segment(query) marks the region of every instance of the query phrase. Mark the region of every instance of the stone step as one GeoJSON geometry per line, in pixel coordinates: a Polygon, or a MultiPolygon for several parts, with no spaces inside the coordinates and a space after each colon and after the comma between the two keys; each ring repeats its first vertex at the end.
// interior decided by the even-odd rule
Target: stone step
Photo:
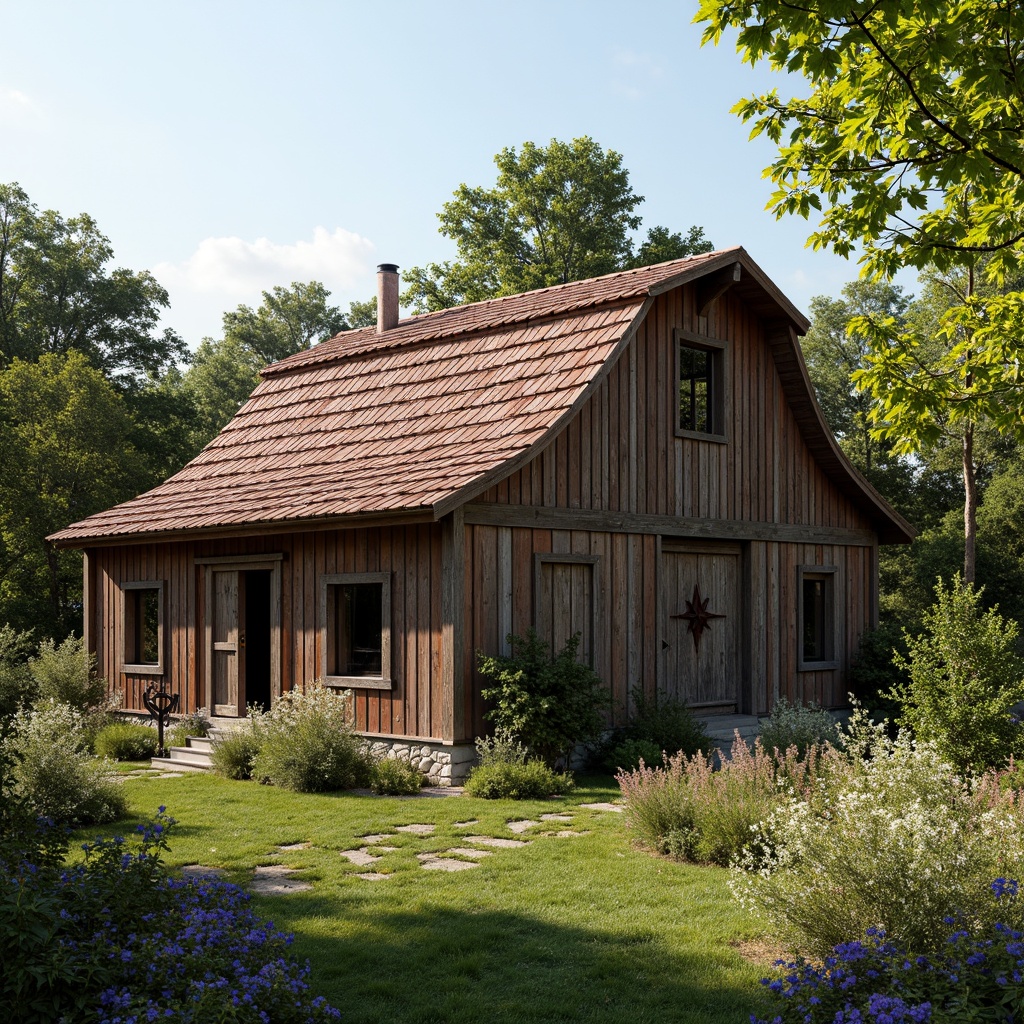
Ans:
{"type": "Polygon", "coordinates": [[[151,762],[152,766],[162,771],[188,770],[193,771],[208,771],[212,769],[211,753],[213,741],[211,737],[186,737],[186,746],[172,746],[167,749],[168,758],[153,758],[151,762]]]}

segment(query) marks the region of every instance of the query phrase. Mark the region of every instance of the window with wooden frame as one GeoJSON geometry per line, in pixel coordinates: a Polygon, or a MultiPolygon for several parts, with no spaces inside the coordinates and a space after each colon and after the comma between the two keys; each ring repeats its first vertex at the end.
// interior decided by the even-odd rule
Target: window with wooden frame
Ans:
{"type": "Polygon", "coordinates": [[[799,566],[798,571],[798,642],[799,646],[798,669],[807,671],[838,668],[839,664],[836,655],[837,648],[836,627],[836,582],[838,570],[836,566],[799,566]]]}
{"type": "Polygon", "coordinates": [[[726,372],[726,344],[679,328],[675,330],[676,372],[678,403],[676,418],[676,434],[709,440],[725,441],[727,397],[725,392],[726,372]]]}
{"type": "Polygon", "coordinates": [[[327,684],[349,688],[390,689],[392,685],[391,660],[391,608],[390,573],[346,573],[321,576],[321,608],[322,675],[327,684]]]}
{"type": "Polygon", "coordinates": [[[123,648],[122,655],[123,671],[138,674],[162,674],[164,670],[163,660],[164,642],[164,585],[162,581],[134,581],[120,584],[122,600],[123,648]]]}

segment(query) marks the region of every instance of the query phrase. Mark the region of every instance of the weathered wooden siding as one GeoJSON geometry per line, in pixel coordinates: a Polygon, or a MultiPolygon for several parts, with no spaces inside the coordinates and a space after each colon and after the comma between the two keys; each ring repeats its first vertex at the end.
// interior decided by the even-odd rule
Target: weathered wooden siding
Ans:
{"type": "Polygon", "coordinates": [[[139,545],[91,549],[89,553],[90,641],[97,654],[98,670],[115,690],[123,690],[126,708],[141,710],[143,691],[160,676],[127,674],[123,670],[123,624],[120,612],[120,583],[141,580],[163,580],[165,607],[165,677],[183,699],[183,710],[191,711],[205,703],[203,634],[204,606],[203,566],[196,565],[196,558],[282,554],[281,688],[286,691],[316,678],[321,672],[321,637],[318,630],[319,577],[326,573],[391,572],[392,690],[355,690],[356,728],[386,734],[428,737],[442,735],[441,694],[441,530],[438,524],[417,525],[301,533],[230,540],[139,545]]]}
{"type": "Polygon", "coordinates": [[[862,529],[870,523],[820,469],[803,441],[765,340],[763,322],[742,302],[725,294],[705,322],[697,322],[693,287],[675,289],[659,297],[628,348],[592,396],[562,432],[527,465],[474,500],[517,505],[609,510],[619,512],[862,529]],[[676,378],[673,330],[676,326],[727,342],[727,443],[675,436],[676,378]]]}

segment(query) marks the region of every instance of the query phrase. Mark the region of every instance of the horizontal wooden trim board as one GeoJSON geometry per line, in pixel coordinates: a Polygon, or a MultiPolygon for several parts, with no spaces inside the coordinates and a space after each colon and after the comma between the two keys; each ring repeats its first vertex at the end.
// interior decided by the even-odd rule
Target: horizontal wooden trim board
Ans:
{"type": "Polygon", "coordinates": [[[464,508],[466,524],[527,528],[595,531],[616,533],[647,534],[720,540],[748,540],[824,544],[838,544],[870,547],[877,541],[873,531],[840,528],[732,520],[704,519],[598,510],[482,503],[469,503],[464,508]]]}

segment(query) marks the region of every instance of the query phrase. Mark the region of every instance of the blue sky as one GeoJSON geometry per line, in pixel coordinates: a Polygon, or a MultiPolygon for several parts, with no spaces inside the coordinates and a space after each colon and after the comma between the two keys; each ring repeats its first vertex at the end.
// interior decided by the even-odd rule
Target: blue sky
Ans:
{"type": "Polygon", "coordinates": [[[171,293],[166,320],[194,347],[204,335],[218,335],[221,313],[241,303],[258,305],[261,290],[296,280],[322,279],[339,305],[373,295],[378,261],[408,266],[453,257],[454,245],[437,233],[437,212],[459,184],[490,185],[496,176],[492,157],[503,147],[586,135],[623,154],[646,227],[661,224],[677,231],[699,223],[717,247],[741,244],[802,310],[816,293],[834,295],[859,272],[855,263],[804,248],[810,224],[798,219],[777,220],[764,209],[771,188],[761,173],[774,154],[770,142],[748,140],[748,129],[728,110],[739,98],[777,83],[784,93],[801,87],[743,65],[731,44],[700,49],[694,2],[575,0],[334,2],[190,2],[0,0],[0,18],[6,35],[0,81],[0,182],[18,181],[40,207],[93,215],[113,244],[117,265],[151,270],[171,293]]]}

